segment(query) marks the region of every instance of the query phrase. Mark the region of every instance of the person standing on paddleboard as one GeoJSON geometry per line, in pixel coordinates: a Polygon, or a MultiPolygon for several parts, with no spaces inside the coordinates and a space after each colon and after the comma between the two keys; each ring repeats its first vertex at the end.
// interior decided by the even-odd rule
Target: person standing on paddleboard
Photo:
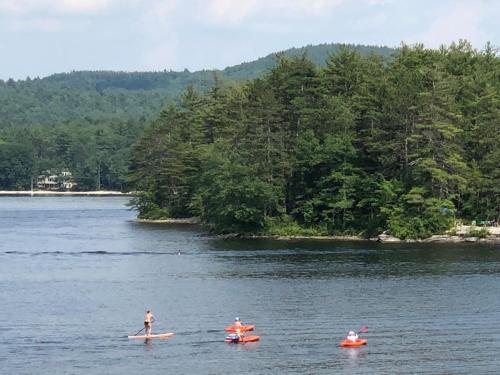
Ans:
{"type": "Polygon", "coordinates": [[[147,310],[146,313],[144,320],[145,334],[147,335],[151,335],[152,331],[152,325],[155,320],[155,318],[153,314],[152,314],[150,310],[147,310]]]}

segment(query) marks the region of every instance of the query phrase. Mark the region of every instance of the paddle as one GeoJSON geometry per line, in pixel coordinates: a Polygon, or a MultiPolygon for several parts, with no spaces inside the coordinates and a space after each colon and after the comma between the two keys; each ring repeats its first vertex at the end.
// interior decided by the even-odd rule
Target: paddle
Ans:
{"type": "MultiPolygon", "coordinates": [[[[147,327],[143,327],[143,328],[133,335],[131,336],[136,336],[146,328],[147,327]]],[[[151,320],[151,324],[157,321],[156,320],[153,316],[152,322],[151,320]]]]}
{"type": "Polygon", "coordinates": [[[143,327],[142,329],[133,335],[131,336],[136,336],[146,328],[147,327],[143,327]]]}
{"type": "Polygon", "coordinates": [[[368,331],[368,327],[366,326],[362,326],[358,332],[358,334],[363,333],[367,333],[368,331]]]}

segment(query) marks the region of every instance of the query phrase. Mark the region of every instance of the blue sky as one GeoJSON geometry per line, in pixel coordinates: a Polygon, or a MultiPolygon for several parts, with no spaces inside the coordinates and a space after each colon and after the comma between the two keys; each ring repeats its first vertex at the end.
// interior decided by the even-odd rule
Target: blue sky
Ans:
{"type": "Polygon", "coordinates": [[[257,58],[279,50],[311,44],[342,42],[377,45],[398,46],[401,42],[412,43],[421,42],[430,47],[437,47],[461,38],[470,40],[476,48],[482,48],[488,40],[495,46],[500,45],[500,28],[497,21],[500,15],[500,0],[247,0],[0,0],[0,79],[42,76],[74,70],[123,70],[128,71],[201,69],[221,68],[257,58]]]}

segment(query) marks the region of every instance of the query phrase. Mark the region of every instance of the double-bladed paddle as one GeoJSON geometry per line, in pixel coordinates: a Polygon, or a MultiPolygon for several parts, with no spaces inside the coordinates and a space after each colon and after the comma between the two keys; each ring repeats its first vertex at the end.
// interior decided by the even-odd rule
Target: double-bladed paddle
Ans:
{"type": "Polygon", "coordinates": [[[363,333],[367,333],[368,331],[368,327],[366,326],[362,326],[358,332],[358,334],[363,333]]]}

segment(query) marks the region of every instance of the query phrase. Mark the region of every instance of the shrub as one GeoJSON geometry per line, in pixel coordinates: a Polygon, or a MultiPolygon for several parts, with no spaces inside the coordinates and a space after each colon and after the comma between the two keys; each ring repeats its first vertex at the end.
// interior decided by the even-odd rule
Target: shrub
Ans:
{"type": "Polygon", "coordinates": [[[158,220],[167,219],[171,217],[169,210],[165,208],[161,208],[157,207],[147,212],[140,217],[140,218],[150,220],[158,220]]]}
{"type": "Polygon", "coordinates": [[[387,217],[388,228],[391,234],[402,239],[416,239],[427,238],[434,234],[441,234],[452,228],[455,221],[454,207],[451,201],[432,198],[424,199],[424,191],[419,189],[414,188],[407,194],[403,196],[401,201],[396,205],[390,208],[383,208],[382,211],[387,217]]]}
{"type": "Polygon", "coordinates": [[[278,217],[267,217],[265,220],[265,224],[263,234],[269,235],[290,236],[323,236],[328,234],[327,229],[320,227],[303,227],[298,224],[291,216],[287,215],[283,215],[278,217]]]}
{"type": "Polygon", "coordinates": [[[485,228],[470,228],[467,234],[467,236],[471,237],[484,238],[488,237],[490,234],[489,230],[485,228]]]}
{"type": "Polygon", "coordinates": [[[156,220],[161,219],[165,219],[170,217],[170,213],[168,209],[159,207],[154,201],[154,197],[152,193],[139,192],[137,195],[132,198],[128,204],[131,208],[138,211],[138,218],[143,219],[156,220]]]}

